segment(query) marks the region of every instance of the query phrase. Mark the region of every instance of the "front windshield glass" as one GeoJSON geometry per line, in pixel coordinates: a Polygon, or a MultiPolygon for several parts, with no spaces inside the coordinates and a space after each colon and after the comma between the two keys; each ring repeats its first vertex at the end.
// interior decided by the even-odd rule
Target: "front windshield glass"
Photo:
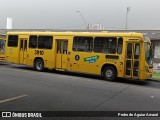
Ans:
{"type": "Polygon", "coordinates": [[[153,51],[150,43],[148,42],[143,43],[145,44],[145,58],[146,62],[150,65],[153,65],[153,51]]]}

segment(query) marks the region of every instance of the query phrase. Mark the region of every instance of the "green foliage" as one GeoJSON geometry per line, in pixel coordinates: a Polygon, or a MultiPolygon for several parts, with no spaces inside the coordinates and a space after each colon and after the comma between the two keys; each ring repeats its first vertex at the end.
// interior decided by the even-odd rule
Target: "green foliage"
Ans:
{"type": "Polygon", "coordinates": [[[159,80],[160,80],[160,73],[158,72],[154,72],[152,78],[150,79],[159,80]]]}

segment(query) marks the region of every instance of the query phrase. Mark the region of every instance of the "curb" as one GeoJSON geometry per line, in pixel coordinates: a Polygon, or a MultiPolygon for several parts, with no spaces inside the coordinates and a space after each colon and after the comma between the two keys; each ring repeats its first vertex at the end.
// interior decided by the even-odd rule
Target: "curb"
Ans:
{"type": "Polygon", "coordinates": [[[160,82],[160,80],[152,79],[148,79],[147,81],[159,82],[160,82]]]}

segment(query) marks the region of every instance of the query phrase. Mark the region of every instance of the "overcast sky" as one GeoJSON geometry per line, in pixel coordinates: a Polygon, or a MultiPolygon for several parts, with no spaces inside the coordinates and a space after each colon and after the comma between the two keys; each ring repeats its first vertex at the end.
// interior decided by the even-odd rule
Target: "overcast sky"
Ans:
{"type": "Polygon", "coordinates": [[[81,16],[79,13],[75,11],[80,11],[84,18],[87,24],[89,23],[93,24],[96,23],[100,23],[107,29],[125,29],[126,15],[127,7],[131,7],[128,16],[128,29],[160,29],[160,0],[0,0],[0,29],[6,28],[6,21],[7,17],[13,18],[13,28],[18,29],[32,29],[30,28],[37,29],[58,29],[56,28],[63,29],[74,29],[85,28],[85,25],[81,16]]]}

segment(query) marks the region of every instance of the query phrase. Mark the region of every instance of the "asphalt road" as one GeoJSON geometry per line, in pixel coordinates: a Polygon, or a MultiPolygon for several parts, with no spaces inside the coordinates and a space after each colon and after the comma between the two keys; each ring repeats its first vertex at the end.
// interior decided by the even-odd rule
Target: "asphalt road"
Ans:
{"type": "MultiPolygon", "coordinates": [[[[32,70],[32,68],[22,66],[14,65],[0,64],[0,111],[160,111],[160,82],[152,81],[146,81],[130,80],[122,79],[115,82],[109,82],[104,80],[100,80],[98,76],[87,75],[62,72],[55,72],[50,70],[43,72],[37,72],[32,70]]],[[[118,117],[113,119],[119,119],[118,117]]],[[[102,117],[99,119],[103,119],[102,117]]]]}

